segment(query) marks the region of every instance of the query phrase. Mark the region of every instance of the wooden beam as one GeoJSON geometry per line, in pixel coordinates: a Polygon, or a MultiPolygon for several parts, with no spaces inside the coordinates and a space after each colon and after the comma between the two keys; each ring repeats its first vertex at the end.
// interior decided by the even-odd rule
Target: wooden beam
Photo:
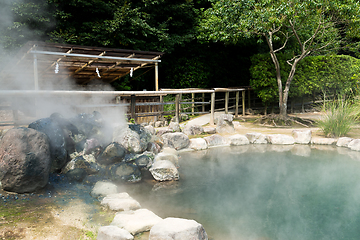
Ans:
{"type": "MultiPolygon", "coordinates": [[[[144,63],[139,66],[134,68],[133,71],[135,71],[140,68],[144,67],[146,65],[150,63],[147,62],[145,63],[144,63]]],[[[123,76],[119,76],[121,77],[117,77],[113,79],[110,81],[108,82],[110,83],[117,80],[123,76]]],[[[157,60],[161,57],[160,55],[156,57],[151,60],[157,60]]],[[[130,73],[130,69],[129,71],[128,75],[130,73]]]]}
{"type": "MultiPolygon", "coordinates": [[[[73,73],[70,75],[74,75],[82,70],[91,64],[98,59],[94,59],[92,60],[91,60],[87,63],[86,63],[78,69],[73,73]]],[[[105,51],[100,54],[98,55],[101,56],[102,56],[106,54],[106,51],[105,51]]]]}

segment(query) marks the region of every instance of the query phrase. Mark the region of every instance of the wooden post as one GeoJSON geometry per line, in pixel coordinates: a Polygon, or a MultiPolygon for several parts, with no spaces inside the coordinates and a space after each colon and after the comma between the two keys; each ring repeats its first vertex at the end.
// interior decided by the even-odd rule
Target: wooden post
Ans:
{"type": "Polygon", "coordinates": [[[195,99],[195,93],[191,93],[192,99],[192,115],[194,115],[194,111],[195,105],[194,103],[195,99]]]}
{"type": "Polygon", "coordinates": [[[160,102],[161,104],[158,108],[158,110],[160,114],[159,116],[156,116],[156,120],[162,120],[163,118],[164,107],[163,102],[164,104],[163,97],[164,96],[160,96],[160,102]]]}
{"type": "MultiPolygon", "coordinates": [[[[204,102],[205,102],[205,93],[202,93],[202,102],[204,102]]],[[[205,112],[205,104],[203,103],[202,106],[202,112],[205,112]]]]}
{"type": "Polygon", "coordinates": [[[238,116],[238,109],[239,103],[238,105],[239,99],[239,91],[237,91],[236,94],[236,98],[235,102],[236,100],[235,105],[235,118],[239,117],[238,116]]]}
{"type": "MultiPolygon", "coordinates": [[[[242,91],[242,115],[245,116],[245,91],[242,91]]],[[[249,102],[250,104],[250,101],[249,102]]]]}
{"type": "Polygon", "coordinates": [[[175,119],[178,124],[180,121],[179,117],[180,113],[180,94],[176,94],[175,101],[175,119]]]}
{"type": "Polygon", "coordinates": [[[214,121],[215,107],[215,90],[212,94],[211,92],[211,106],[210,121],[210,125],[214,125],[214,121]]]}
{"type": "Polygon", "coordinates": [[[159,90],[158,81],[158,64],[156,61],[155,66],[155,91],[158,91],[159,90]]]}
{"type": "Polygon", "coordinates": [[[180,93],[179,96],[179,112],[181,112],[181,105],[182,97],[182,93],[180,93]]]}
{"type": "Polygon", "coordinates": [[[229,100],[229,92],[225,92],[225,114],[228,114],[228,110],[229,100]]]}
{"type": "Polygon", "coordinates": [[[131,113],[131,120],[132,118],[135,122],[136,124],[136,107],[135,109],[136,105],[136,95],[131,95],[130,111],[131,113]]]}

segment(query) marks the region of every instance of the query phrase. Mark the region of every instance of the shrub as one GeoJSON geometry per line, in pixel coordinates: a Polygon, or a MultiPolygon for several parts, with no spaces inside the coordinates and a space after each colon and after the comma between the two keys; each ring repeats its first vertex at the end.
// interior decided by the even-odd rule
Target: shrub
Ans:
{"type": "Polygon", "coordinates": [[[345,136],[352,128],[356,123],[358,119],[358,106],[353,104],[348,100],[336,100],[338,101],[333,101],[326,103],[324,109],[323,108],[324,113],[324,117],[318,121],[318,125],[324,133],[326,137],[338,137],[345,136]]]}

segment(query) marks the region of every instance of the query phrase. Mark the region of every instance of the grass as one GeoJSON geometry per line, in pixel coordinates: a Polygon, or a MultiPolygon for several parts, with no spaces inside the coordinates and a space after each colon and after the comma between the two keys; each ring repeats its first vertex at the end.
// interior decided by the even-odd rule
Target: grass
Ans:
{"type": "Polygon", "coordinates": [[[323,108],[324,116],[320,121],[319,119],[317,123],[320,129],[322,130],[326,137],[339,137],[346,136],[350,132],[357,122],[359,118],[359,108],[358,104],[355,104],[347,100],[338,99],[340,100],[333,101],[326,103],[323,108]]]}

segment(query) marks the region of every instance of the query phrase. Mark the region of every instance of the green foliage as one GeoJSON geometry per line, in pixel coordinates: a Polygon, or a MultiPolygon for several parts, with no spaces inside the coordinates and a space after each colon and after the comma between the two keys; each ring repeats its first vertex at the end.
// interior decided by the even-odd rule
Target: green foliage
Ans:
{"type": "Polygon", "coordinates": [[[0,1],[0,46],[4,49],[9,50],[13,50],[20,47],[29,40],[45,40],[49,39],[48,34],[53,28],[55,24],[53,17],[53,10],[46,0],[20,0],[8,1],[0,1]]]}
{"type": "MultiPolygon", "coordinates": [[[[203,18],[200,23],[200,38],[210,40],[231,43],[237,43],[241,41],[245,38],[250,38],[254,37],[258,38],[258,42],[266,42],[276,71],[276,77],[278,88],[280,114],[286,116],[287,101],[290,88],[298,63],[311,54],[316,55],[332,52],[340,47],[348,46],[344,41],[347,37],[353,38],[359,36],[360,16],[360,6],[357,0],[339,0],[335,1],[311,0],[296,0],[292,1],[284,0],[262,0],[258,1],[250,0],[226,0],[220,1],[212,0],[212,7],[203,12],[203,18]],[[280,74],[282,70],[278,58],[281,51],[293,51],[292,57],[288,59],[287,63],[292,67],[286,76],[286,84],[283,83],[283,78],[280,74]]],[[[264,99],[270,99],[270,93],[263,94],[264,99]]]]}
{"type": "Polygon", "coordinates": [[[194,38],[194,25],[198,16],[197,11],[194,7],[192,1],[185,1],[175,0],[170,2],[163,0],[149,0],[137,1],[117,0],[113,1],[105,0],[68,0],[66,1],[48,0],[56,6],[56,13],[57,27],[52,33],[52,40],[69,43],[85,45],[115,47],[146,50],[167,51],[171,51],[175,45],[182,44],[194,38]]]}
{"type": "MultiPolygon", "coordinates": [[[[331,55],[329,56],[310,56],[298,64],[297,73],[294,78],[290,92],[290,96],[295,97],[300,97],[308,95],[336,95],[347,96],[356,94],[360,78],[360,60],[349,56],[339,55],[331,55]]],[[[269,55],[265,54],[259,54],[252,57],[252,65],[250,69],[252,78],[251,83],[252,87],[261,99],[265,105],[275,102],[278,97],[276,78],[271,59],[269,55]]],[[[278,57],[283,75],[291,67],[286,64],[286,59],[289,59],[289,54],[279,54],[278,57]]]]}
{"type": "Polygon", "coordinates": [[[358,119],[358,115],[359,109],[348,100],[339,100],[335,101],[328,102],[325,106],[323,119],[318,121],[318,125],[323,132],[327,137],[341,137],[346,135],[353,128],[356,123],[358,119]]]}
{"type": "Polygon", "coordinates": [[[297,74],[294,79],[292,91],[294,96],[313,95],[319,95],[319,94],[347,96],[356,94],[359,81],[358,75],[360,71],[360,60],[349,56],[339,55],[331,55],[329,56],[317,56],[306,58],[298,65],[297,74]]]}
{"type": "MultiPolygon", "coordinates": [[[[267,106],[272,103],[276,102],[279,96],[278,93],[278,87],[276,79],[276,72],[274,71],[274,67],[269,54],[257,54],[251,57],[251,62],[252,64],[250,68],[251,79],[250,80],[250,85],[254,90],[262,101],[265,106],[267,106]]],[[[279,54],[278,58],[281,66],[282,74],[290,68],[286,63],[287,58],[289,57],[288,54],[279,54]]]]}

